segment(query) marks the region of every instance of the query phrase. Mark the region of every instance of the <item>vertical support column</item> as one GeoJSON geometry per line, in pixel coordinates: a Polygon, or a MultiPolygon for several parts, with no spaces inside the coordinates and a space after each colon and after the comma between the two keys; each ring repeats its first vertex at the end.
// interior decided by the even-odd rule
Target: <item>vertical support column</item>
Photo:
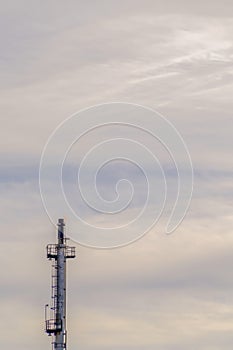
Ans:
{"type": "Polygon", "coordinates": [[[55,340],[55,349],[62,350],[66,349],[66,262],[65,247],[64,228],[65,224],[63,219],[58,219],[58,235],[57,258],[57,293],[56,318],[56,322],[59,327],[61,331],[56,333],[55,340]]]}
{"type": "Polygon", "coordinates": [[[66,318],[66,260],[71,258],[75,258],[75,247],[70,247],[66,245],[66,240],[64,230],[65,225],[63,219],[58,219],[58,239],[57,244],[51,244],[47,245],[47,258],[50,260],[54,259],[53,267],[55,272],[52,276],[52,307],[50,307],[50,319],[47,318],[47,309],[48,305],[46,305],[45,310],[45,330],[48,335],[53,335],[53,342],[52,342],[54,350],[67,350],[67,341],[66,318]]]}

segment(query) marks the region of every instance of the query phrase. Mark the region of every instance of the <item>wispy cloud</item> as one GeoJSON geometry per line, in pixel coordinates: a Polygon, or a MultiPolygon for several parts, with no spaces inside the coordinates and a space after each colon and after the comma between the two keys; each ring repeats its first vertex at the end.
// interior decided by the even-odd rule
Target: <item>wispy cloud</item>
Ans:
{"type": "MultiPolygon", "coordinates": [[[[28,348],[36,350],[49,346],[47,338],[43,334],[43,306],[49,298],[49,267],[45,259],[44,246],[55,239],[55,230],[44,212],[39,194],[38,177],[39,158],[46,140],[57,125],[80,108],[107,101],[123,101],[144,104],[157,109],[171,120],[182,134],[190,150],[195,169],[195,185],[193,201],[186,219],[174,235],[167,237],[163,235],[163,222],[138,242],[120,250],[98,251],[77,247],[78,259],[69,266],[69,317],[70,346],[85,349],[150,349],[158,347],[162,350],[189,349],[207,350],[232,349],[232,330],[233,316],[231,270],[232,222],[232,74],[233,46],[232,1],[199,1],[128,1],[79,2],[75,1],[37,4],[24,0],[20,2],[3,2],[0,7],[1,21],[0,90],[2,127],[0,156],[1,166],[1,201],[0,210],[2,214],[1,275],[2,286],[0,294],[2,347],[21,350],[28,348]],[[12,321],[14,328],[14,339],[12,335],[12,321]]],[[[109,199],[113,195],[117,178],[126,174],[140,184],[141,179],[136,177],[135,170],[125,166],[114,169],[110,168],[99,181],[100,189],[109,199]]],[[[70,172],[79,164],[81,155],[96,138],[92,135],[82,143],[71,164],[70,172]]],[[[174,173],[165,154],[156,146],[170,179],[170,188],[174,187],[174,173]]],[[[74,177],[67,175],[66,184],[73,190],[74,177]]],[[[89,219],[103,224],[100,217],[88,212],[89,219]]],[[[113,134],[107,129],[102,137],[113,134]]],[[[142,199],[139,193],[136,209],[142,199]]]]}

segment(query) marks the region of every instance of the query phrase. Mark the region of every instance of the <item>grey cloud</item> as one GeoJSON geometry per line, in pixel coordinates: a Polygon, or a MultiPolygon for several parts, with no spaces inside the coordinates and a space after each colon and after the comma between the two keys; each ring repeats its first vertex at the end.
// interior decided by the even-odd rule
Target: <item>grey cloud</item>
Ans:
{"type": "MultiPolygon", "coordinates": [[[[50,269],[45,257],[45,244],[55,241],[55,229],[47,217],[42,207],[37,180],[40,154],[49,135],[60,122],[79,109],[97,103],[120,100],[143,104],[159,109],[180,131],[189,147],[195,168],[195,188],[193,201],[186,219],[173,236],[163,236],[163,222],[136,244],[114,251],[94,251],[77,246],[78,258],[69,265],[69,296],[68,300],[70,347],[86,349],[153,349],[157,347],[161,350],[189,349],[200,350],[232,349],[232,283],[231,279],[232,213],[232,54],[232,1],[151,1],[97,2],[89,1],[51,2],[37,3],[23,0],[19,2],[10,1],[1,3],[1,88],[2,145],[1,150],[1,274],[1,345],[8,349],[42,349],[50,345],[43,332],[43,305],[49,301],[50,269]],[[14,338],[12,334],[12,321],[14,328],[14,338]]],[[[123,174],[119,167],[112,177],[111,170],[99,179],[103,190],[109,189],[117,177],[123,174]]],[[[160,153],[173,189],[174,170],[162,152],[160,153]]],[[[123,168],[133,179],[134,169],[123,168]]],[[[66,178],[67,184],[73,183],[69,173],[66,178]]],[[[98,222],[99,217],[90,217],[98,222]]]]}

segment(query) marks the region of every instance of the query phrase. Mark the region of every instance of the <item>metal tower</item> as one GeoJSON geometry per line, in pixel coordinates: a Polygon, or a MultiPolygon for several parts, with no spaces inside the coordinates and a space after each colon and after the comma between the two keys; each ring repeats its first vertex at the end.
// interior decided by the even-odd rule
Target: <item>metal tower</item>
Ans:
{"type": "Polygon", "coordinates": [[[53,260],[52,269],[52,299],[50,307],[49,307],[48,303],[45,307],[45,330],[48,335],[53,335],[53,340],[52,342],[54,350],[62,350],[67,349],[67,341],[66,318],[66,259],[75,258],[75,247],[70,247],[66,245],[67,238],[65,238],[64,228],[65,226],[63,219],[58,219],[58,239],[57,244],[51,244],[47,245],[47,257],[49,260],[53,260]]]}

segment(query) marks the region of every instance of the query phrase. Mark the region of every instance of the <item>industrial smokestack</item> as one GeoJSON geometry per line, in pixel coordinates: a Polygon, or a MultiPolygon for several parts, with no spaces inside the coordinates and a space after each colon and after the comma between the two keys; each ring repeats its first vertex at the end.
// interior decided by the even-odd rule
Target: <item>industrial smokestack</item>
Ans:
{"type": "Polygon", "coordinates": [[[60,218],[58,221],[57,244],[49,244],[47,247],[47,257],[49,260],[53,260],[52,281],[52,292],[50,310],[50,317],[49,319],[47,313],[48,305],[46,305],[45,310],[45,317],[46,333],[53,336],[53,342],[52,342],[54,350],[67,350],[67,340],[66,317],[66,260],[69,258],[75,258],[75,247],[70,247],[66,245],[65,226],[64,219],[60,218]]]}

